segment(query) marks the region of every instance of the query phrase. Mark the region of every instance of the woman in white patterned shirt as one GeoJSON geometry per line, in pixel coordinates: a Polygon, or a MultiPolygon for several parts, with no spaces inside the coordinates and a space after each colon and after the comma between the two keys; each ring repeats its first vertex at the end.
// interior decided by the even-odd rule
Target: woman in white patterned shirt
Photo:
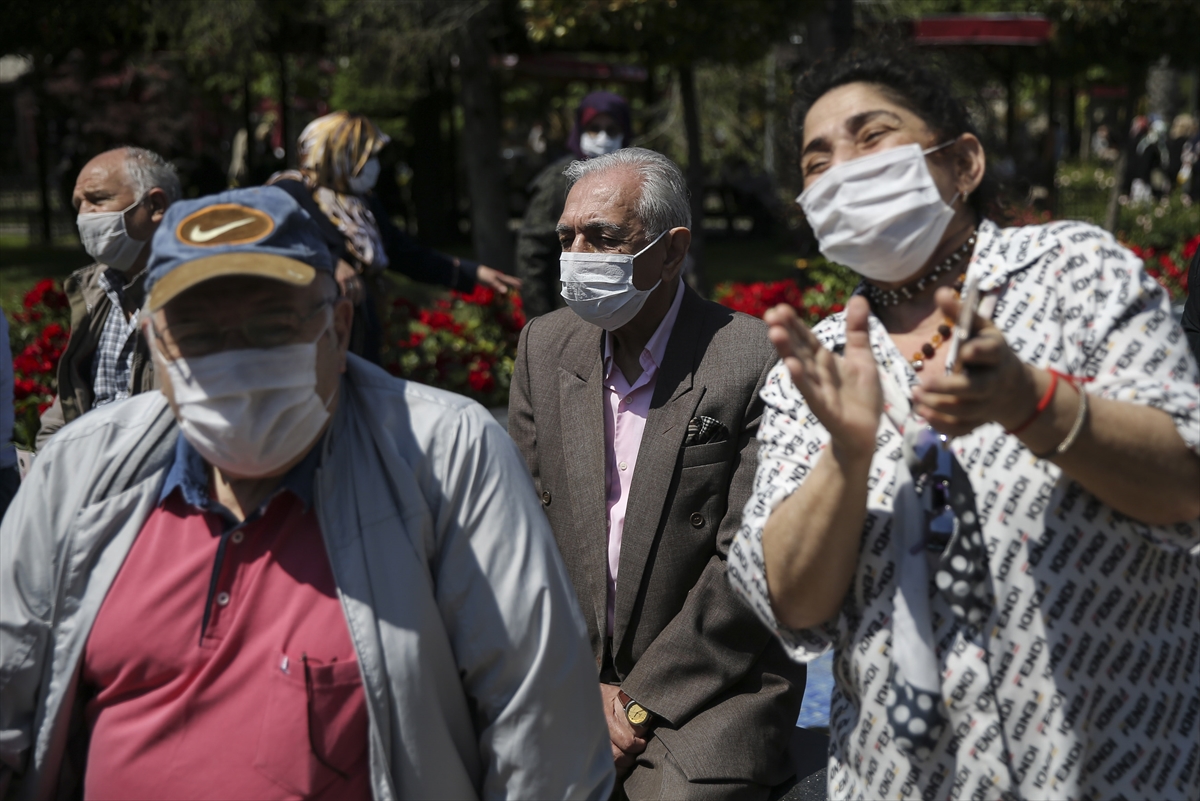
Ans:
{"type": "Polygon", "coordinates": [[[1071,221],[1003,230],[982,216],[986,157],[965,112],[938,75],[903,56],[876,53],[813,68],[798,84],[798,135],[805,189],[799,200],[825,254],[864,277],[846,310],[809,330],[787,306],[765,316],[782,359],[767,381],[757,482],[729,558],[729,579],[800,662],[835,649],[829,784],[831,797],[1199,797],[1200,791],[1200,397],[1197,367],[1163,292],[1133,255],[1100,229],[1071,221]],[[956,358],[953,330],[972,287],[981,300],[956,358]]]}

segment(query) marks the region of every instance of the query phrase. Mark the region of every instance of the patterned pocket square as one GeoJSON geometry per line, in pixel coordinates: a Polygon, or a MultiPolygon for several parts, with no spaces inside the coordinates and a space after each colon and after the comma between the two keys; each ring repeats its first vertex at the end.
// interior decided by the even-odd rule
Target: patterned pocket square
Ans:
{"type": "Polygon", "coordinates": [[[696,416],[688,423],[684,446],[698,445],[724,441],[728,435],[727,429],[719,420],[706,416],[696,416]]]}

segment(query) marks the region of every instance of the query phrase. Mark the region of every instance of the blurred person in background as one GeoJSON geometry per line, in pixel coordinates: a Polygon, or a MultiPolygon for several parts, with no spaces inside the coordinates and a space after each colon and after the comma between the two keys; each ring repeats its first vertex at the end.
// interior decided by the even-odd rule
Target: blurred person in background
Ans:
{"type": "MultiPolygon", "coordinates": [[[[268,180],[269,185],[293,183],[301,185],[313,197],[319,210],[335,225],[345,241],[337,268],[337,282],[356,308],[350,351],[378,364],[382,340],[385,293],[383,271],[388,268],[418,281],[470,293],[478,282],[502,295],[522,285],[518,279],[471,260],[450,256],[420,245],[416,240],[397,228],[372,190],[382,172],[378,154],[390,138],[365,116],[340,110],[312,121],[298,136],[299,169],[277,173],[268,180]]],[[[296,189],[283,186],[292,195],[296,189]]]]}
{"type": "Polygon", "coordinates": [[[1196,170],[1196,163],[1200,156],[1197,150],[1197,142],[1200,137],[1200,125],[1191,114],[1180,114],[1173,120],[1168,143],[1169,165],[1168,175],[1174,185],[1180,186],[1186,194],[1191,194],[1193,177],[1196,170]]]}
{"type": "Polygon", "coordinates": [[[460,396],[398,379],[347,352],[353,309],[333,279],[335,265],[309,215],[282,189],[260,186],[177,203],[155,236],[142,326],[162,378],[162,389],[95,411],[50,442],[23,483],[0,529],[0,797],[167,798],[609,798],[613,771],[584,624],[567,575],[516,449],[486,409],[460,396]]]}
{"type": "Polygon", "coordinates": [[[562,250],[556,230],[566,199],[568,182],[563,170],[573,161],[593,158],[630,145],[632,134],[630,107],[624,97],[605,91],[596,91],[585,96],[575,111],[575,121],[568,137],[567,145],[570,153],[543,169],[530,185],[530,200],[517,239],[515,273],[523,281],[522,298],[526,315],[529,319],[565,306],[560,294],[559,257],[562,250]]]}
{"type": "Polygon", "coordinates": [[[1200,409],[1200,375],[1164,291],[1137,258],[1101,228],[1071,220],[1004,230],[986,218],[985,155],[965,108],[942,77],[912,57],[880,51],[818,64],[797,82],[797,135],[804,189],[798,200],[825,256],[858,272],[863,280],[845,309],[809,330],[790,307],[778,306],[764,316],[781,359],[766,381],[758,477],[729,557],[729,579],[799,662],[835,650],[828,788],[831,797],[1197,798],[1200,790],[1200,409]],[[960,293],[977,286],[978,311],[962,318],[960,293]],[[971,337],[957,347],[958,321],[971,337]]]}
{"type": "Polygon", "coordinates": [[[72,195],[81,242],[95,262],[75,272],[63,282],[71,307],[70,339],[57,368],[57,394],[51,406],[42,414],[36,443],[39,449],[60,428],[92,409],[155,388],[155,377],[147,346],[139,334],[138,317],[144,298],[145,269],[150,255],[149,242],[170,205],[182,196],[176,168],[157,153],[138,147],[118,147],[95,156],[81,170],[72,195]]]}
{"type": "Polygon", "coordinates": [[[20,484],[17,454],[13,441],[15,416],[14,411],[14,371],[7,316],[0,311],[0,520],[2,520],[7,509],[20,484]]]}

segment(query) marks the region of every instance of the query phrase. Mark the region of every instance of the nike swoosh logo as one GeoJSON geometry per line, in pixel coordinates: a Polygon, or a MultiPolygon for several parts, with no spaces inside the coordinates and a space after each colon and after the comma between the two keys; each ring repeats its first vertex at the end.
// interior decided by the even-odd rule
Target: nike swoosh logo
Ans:
{"type": "Polygon", "coordinates": [[[191,240],[198,243],[202,243],[207,242],[233,229],[255,222],[256,218],[249,217],[235,221],[206,230],[201,230],[199,225],[193,226],[190,236],[191,240]]]}

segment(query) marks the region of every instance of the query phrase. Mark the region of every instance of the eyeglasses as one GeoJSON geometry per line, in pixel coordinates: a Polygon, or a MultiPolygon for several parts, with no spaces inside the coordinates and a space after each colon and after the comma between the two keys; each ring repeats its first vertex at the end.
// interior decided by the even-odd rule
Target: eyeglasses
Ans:
{"type": "Polygon", "coordinates": [[[927,424],[911,421],[904,434],[904,455],[918,496],[924,499],[926,491],[930,491],[929,503],[925,505],[928,522],[924,545],[927,550],[939,552],[944,549],[954,531],[955,515],[950,503],[950,485],[953,457],[950,451],[948,437],[940,434],[927,424]]]}
{"type": "Polygon", "coordinates": [[[302,338],[311,320],[334,302],[330,300],[323,300],[309,312],[280,312],[255,317],[225,328],[217,328],[208,322],[180,323],[160,328],[152,322],[151,330],[161,346],[164,356],[170,360],[202,357],[225,349],[231,337],[251,348],[267,349],[293,344],[302,338]]]}

